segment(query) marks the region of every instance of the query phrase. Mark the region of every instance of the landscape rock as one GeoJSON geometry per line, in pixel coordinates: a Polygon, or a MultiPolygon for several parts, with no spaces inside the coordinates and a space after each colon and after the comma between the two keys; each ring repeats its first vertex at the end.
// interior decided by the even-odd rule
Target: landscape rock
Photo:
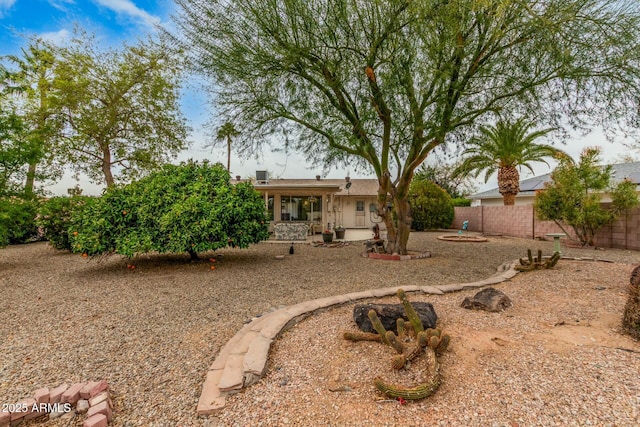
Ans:
{"type": "MultiPolygon", "coordinates": [[[[376,332],[371,323],[368,317],[368,312],[374,309],[386,330],[390,330],[397,334],[397,328],[396,323],[397,319],[401,317],[408,321],[402,304],[355,304],[353,311],[353,318],[360,330],[364,332],[376,332]]],[[[436,327],[437,316],[432,304],[427,302],[414,302],[411,303],[419,317],[425,329],[436,327]]]]}
{"type": "Polygon", "coordinates": [[[502,292],[490,287],[482,290],[477,293],[472,297],[466,297],[462,302],[461,307],[473,310],[482,310],[490,312],[500,312],[512,306],[512,303],[509,297],[502,292]]]}
{"type": "Polygon", "coordinates": [[[76,411],[81,414],[83,414],[87,412],[90,406],[89,405],[89,401],[85,399],[80,399],[77,403],[76,407],[76,411]]]}

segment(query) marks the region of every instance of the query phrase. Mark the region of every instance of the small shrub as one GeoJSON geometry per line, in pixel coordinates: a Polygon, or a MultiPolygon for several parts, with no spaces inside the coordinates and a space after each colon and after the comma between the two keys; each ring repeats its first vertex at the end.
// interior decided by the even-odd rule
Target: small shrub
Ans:
{"type": "Polygon", "coordinates": [[[39,235],[37,226],[35,220],[37,214],[38,204],[38,200],[34,198],[8,197],[4,198],[0,198],[0,248],[12,244],[17,244],[24,243],[38,239],[39,235]]]}
{"type": "Polygon", "coordinates": [[[409,193],[409,202],[412,212],[412,228],[418,231],[441,228],[449,228],[454,218],[454,210],[451,197],[441,188],[437,185],[429,181],[414,181],[411,185],[409,193]]]}
{"type": "Polygon", "coordinates": [[[54,248],[71,250],[71,245],[69,237],[69,229],[71,222],[72,215],[78,210],[83,208],[87,201],[88,196],[74,196],[72,197],[54,197],[47,200],[40,206],[37,221],[38,226],[42,229],[44,236],[54,248]]]}

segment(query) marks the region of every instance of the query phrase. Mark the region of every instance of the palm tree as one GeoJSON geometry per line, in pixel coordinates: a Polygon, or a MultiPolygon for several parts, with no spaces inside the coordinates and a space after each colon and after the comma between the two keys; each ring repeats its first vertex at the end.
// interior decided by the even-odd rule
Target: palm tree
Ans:
{"type": "Polygon", "coordinates": [[[226,122],[217,130],[216,141],[225,141],[226,139],[227,145],[227,169],[230,173],[230,160],[231,152],[230,154],[232,138],[240,135],[240,132],[237,131],[234,126],[231,122],[226,122]]]}
{"type": "Polygon", "coordinates": [[[485,184],[494,172],[498,171],[498,183],[499,191],[503,198],[504,205],[514,205],[516,196],[519,192],[519,168],[526,167],[533,173],[530,163],[535,162],[543,162],[548,165],[545,158],[559,156],[570,157],[565,152],[550,145],[542,144],[535,144],[534,141],[554,130],[553,128],[530,132],[534,122],[527,122],[523,117],[512,123],[502,120],[498,121],[495,126],[480,127],[481,135],[472,139],[462,154],[463,160],[459,167],[454,171],[453,176],[472,176],[476,178],[482,171],[486,171],[485,176],[485,184]]]}

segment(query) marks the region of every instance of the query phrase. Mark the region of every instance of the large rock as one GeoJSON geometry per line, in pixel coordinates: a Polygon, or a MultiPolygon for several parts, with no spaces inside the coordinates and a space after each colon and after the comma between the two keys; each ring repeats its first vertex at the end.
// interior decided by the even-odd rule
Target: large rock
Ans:
{"type": "MultiPolygon", "coordinates": [[[[396,323],[397,319],[401,317],[407,322],[408,320],[402,304],[357,304],[354,308],[353,313],[353,317],[360,330],[364,332],[376,332],[373,327],[368,317],[368,312],[373,309],[377,314],[386,330],[390,330],[397,334],[397,328],[396,323]]],[[[412,305],[420,318],[425,329],[436,327],[437,316],[431,303],[423,302],[413,302],[412,305]]]]}
{"type": "Polygon", "coordinates": [[[472,298],[468,297],[464,299],[461,305],[463,308],[475,310],[482,310],[492,312],[500,312],[512,306],[512,303],[508,296],[502,292],[490,287],[482,290],[477,293],[472,298]]]}

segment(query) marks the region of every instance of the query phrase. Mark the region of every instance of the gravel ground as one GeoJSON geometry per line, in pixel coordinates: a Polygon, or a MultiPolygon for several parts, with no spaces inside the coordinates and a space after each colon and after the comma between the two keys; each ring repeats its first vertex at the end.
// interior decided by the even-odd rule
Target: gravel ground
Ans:
{"type": "MultiPolygon", "coordinates": [[[[359,242],[334,249],[298,244],[294,255],[288,255],[289,246],[265,242],[246,250],[230,249],[202,255],[205,260],[215,256],[215,264],[208,261],[190,263],[187,256],[146,256],[134,259],[135,270],[125,268],[130,261],[117,256],[96,260],[53,250],[44,243],[15,246],[0,250],[0,404],[16,402],[41,387],[55,387],[61,383],[105,379],[111,384],[115,407],[113,426],[173,426],[260,425],[308,425],[313,419],[327,425],[368,425],[360,413],[346,410],[342,397],[319,388],[310,395],[297,395],[295,389],[288,390],[290,407],[269,398],[268,379],[229,399],[230,403],[220,416],[196,417],[195,410],[204,377],[220,348],[252,317],[278,307],[323,297],[379,287],[467,282],[489,277],[502,262],[525,255],[527,247],[551,253],[553,243],[492,236],[487,243],[453,243],[437,241],[437,233],[413,233],[409,243],[410,250],[433,252],[434,258],[401,262],[368,260],[360,256],[364,246],[359,242]],[[322,417],[324,405],[335,409],[333,422],[322,417]],[[307,410],[297,410],[302,398],[307,400],[307,410]],[[321,394],[335,398],[331,403],[317,397],[321,394]],[[273,259],[286,253],[285,260],[273,259]]],[[[502,420],[495,425],[564,425],[563,420],[583,420],[575,425],[626,425],[622,420],[638,420],[637,408],[640,404],[637,377],[640,366],[639,354],[594,347],[564,355],[575,369],[567,372],[563,363],[548,367],[535,355],[546,352],[545,344],[525,346],[531,358],[496,358],[479,351],[476,364],[456,363],[463,348],[454,346],[444,357],[445,382],[434,398],[440,399],[436,405],[406,405],[401,413],[395,405],[376,404],[380,420],[393,413],[384,425],[421,424],[428,406],[429,424],[490,425],[489,420],[502,420]],[[537,399],[520,403],[516,391],[529,387],[539,390],[537,399]],[[505,413],[521,414],[510,419],[492,417],[492,409],[483,409],[489,399],[505,413]],[[627,415],[606,409],[611,397],[621,396],[627,415]],[[539,423],[534,420],[541,407],[557,408],[539,423]],[[558,381],[540,384],[538,373],[545,370],[558,381]],[[585,409],[611,418],[576,418],[585,409]],[[436,417],[439,412],[450,415],[449,404],[456,403],[456,419],[436,417]],[[477,395],[464,393],[464,384],[476,384],[477,395]],[[464,376],[465,383],[447,380],[447,374],[464,376]],[[516,371],[525,374],[525,380],[513,380],[509,372],[516,371]],[[593,383],[595,374],[608,380],[605,385],[593,383]],[[480,390],[489,383],[495,392],[489,396],[480,390]],[[455,383],[463,392],[451,390],[455,383]]],[[[611,307],[621,314],[624,290],[632,264],[640,263],[640,254],[636,251],[563,249],[566,256],[592,257],[616,261],[624,264],[584,263],[615,285],[618,297],[611,307]]],[[[504,352],[522,350],[523,339],[536,334],[529,323],[499,338],[518,345],[505,346],[504,352]]],[[[301,353],[331,354],[321,341],[319,327],[311,327],[308,350],[276,360],[297,360],[301,353]]],[[[437,311],[443,322],[451,327],[453,337],[476,329],[475,323],[459,323],[437,311]]],[[[546,273],[535,273],[531,280],[520,291],[524,299],[546,273]]],[[[455,304],[451,296],[431,297],[453,309],[463,294],[455,294],[455,304]]],[[[290,331],[303,329],[325,315],[313,316],[290,331]]],[[[561,283],[576,274],[575,268],[555,277],[561,283]]],[[[48,426],[67,426],[68,420],[39,423],[48,426]]],[[[341,307],[334,313],[347,315],[350,307],[341,307]]],[[[275,355],[288,337],[276,343],[275,355]]],[[[564,304],[565,310],[578,310],[571,304],[564,304]]]]}

